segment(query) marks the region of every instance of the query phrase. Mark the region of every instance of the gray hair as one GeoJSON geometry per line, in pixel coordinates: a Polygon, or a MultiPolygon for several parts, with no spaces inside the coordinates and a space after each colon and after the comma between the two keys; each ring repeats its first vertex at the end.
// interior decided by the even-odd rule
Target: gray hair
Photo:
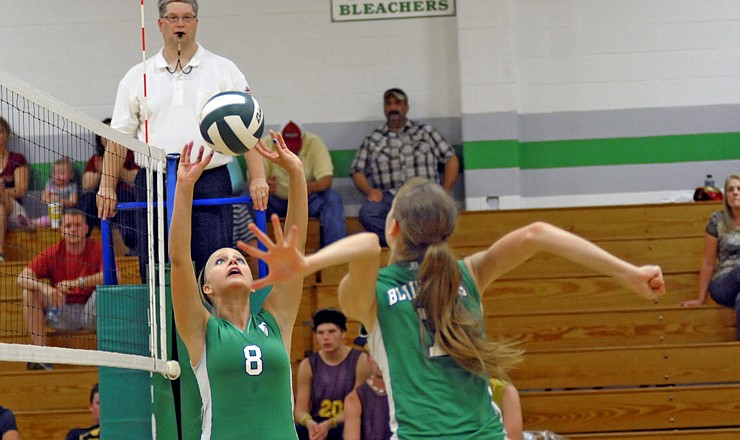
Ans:
{"type": "Polygon", "coordinates": [[[185,3],[191,5],[193,9],[195,16],[199,15],[198,14],[198,4],[197,0],[158,0],[159,16],[164,17],[166,13],[167,7],[170,3],[185,3]]]}

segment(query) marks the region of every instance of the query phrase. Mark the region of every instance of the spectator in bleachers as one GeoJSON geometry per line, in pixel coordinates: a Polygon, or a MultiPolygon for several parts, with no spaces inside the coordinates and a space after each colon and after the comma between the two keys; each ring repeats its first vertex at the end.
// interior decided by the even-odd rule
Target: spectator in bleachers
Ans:
{"type": "Polygon", "coordinates": [[[18,430],[14,413],[9,409],[0,406],[0,440],[20,440],[20,435],[18,430]]]}
{"type": "Polygon", "coordinates": [[[0,262],[5,261],[4,248],[6,230],[12,228],[27,228],[31,225],[26,216],[20,201],[27,193],[29,182],[29,172],[26,157],[21,153],[9,151],[7,146],[11,133],[10,125],[4,118],[0,117],[0,262]]]}
{"type": "MultiPolygon", "coordinates": [[[[101,180],[103,165],[103,160],[108,140],[96,134],[96,141],[95,152],[86,163],[82,177],[82,192],[78,206],[86,215],[86,220],[90,231],[101,223],[97,215],[96,196],[101,180]]],[[[134,181],[140,168],[135,162],[133,152],[128,149],[122,167],[116,189],[117,203],[134,202],[134,181]]],[[[112,220],[114,224],[118,225],[125,245],[130,249],[134,249],[136,237],[135,214],[133,210],[124,210],[116,213],[112,220]]],[[[102,122],[110,126],[111,118],[106,118],[102,122]]]]}
{"type": "MultiPolygon", "coordinates": [[[[56,205],[58,215],[61,216],[62,210],[72,208],[76,206],[78,202],[78,187],[75,181],[75,172],[73,163],[69,158],[65,157],[55,161],[52,166],[51,174],[41,194],[41,201],[48,205],[56,205]]],[[[33,220],[36,226],[45,227],[53,226],[51,220],[51,207],[49,213],[33,220]]]]}
{"type": "MultiPolygon", "coordinates": [[[[63,213],[60,228],[61,240],[48,248],[34,258],[23,270],[17,278],[17,285],[23,290],[24,315],[28,330],[32,337],[34,345],[46,345],[46,326],[65,331],[96,330],[96,310],[95,287],[103,283],[102,245],[95,240],[86,237],[88,228],[82,211],[71,209],[63,213]]],[[[28,369],[51,369],[51,364],[29,363],[28,369]]]]}
{"type": "Polygon", "coordinates": [[[361,384],[370,376],[371,372],[366,353],[352,348],[344,343],[346,332],[346,316],[337,309],[322,309],[313,314],[313,329],[320,350],[300,362],[297,374],[295,405],[294,413],[299,440],[320,439],[341,440],[344,420],[343,404],[347,394],[361,384]]]}
{"type": "Polygon", "coordinates": [[[344,401],[344,407],[345,421],[343,434],[345,440],[389,440],[392,435],[390,427],[390,419],[387,392],[379,366],[368,353],[368,362],[373,374],[363,383],[347,395],[344,401]]]}
{"type": "MultiPolygon", "coordinates": [[[[303,131],[298,124],[290,120],[282,129],[282,134],[289,149],[301,159],[307,180],[309,217],[319,217],[321,228],[321,245],[325,246],[346,236],[345,220],[342,200],[339,194],[332,188],[334,169],[329,151],[321,138],[314,133],[303,131]]],[[[269,163],[265,159],[265,172],[270,193],[268,204],[268,215],[275,213],[284,218],[287,210],[288,180],[287,173],[282,169],[269,163]]],[[[263,141],[267,146],[271,143],[267,137],[263,141]]]]}
{"type": "Polygon", "coordinates": [[[523,434],[523,423],[520,399],[518,391],[514,385],[510,382],[494,378],[490,378],[489,382],[493,396],[493,400],[496,404],[502,416],[504,428],[506,430],[507,440],[522,440],[523,434]]]}
{"type": "Polygon", "coordinates": [[[413,177],[422,177],[441,184],[447,192],[451,192],[457,178],[459,169],[459,161],[452,147],[431,125],[418,123],[407,118],[409,107],[408,97],[404,91],[398,88],[386,90],[383,96],[383,109],[388,122],[368,136],[360,147],[351,166],[352,177],[356,187],[365,195],[359,214],[359,219],[365,229],[378,235],[381,245],[386,246],[386,239],[384,234],[386,217],[391,208],[392,200],[404,182],[413,177]],[[439,170],[441,165],[445,168],[441,177],[439,170]]]}
{"type": "Polygon", "coordinates": [[[89,408],[95,423],[94,425],[86,428],[78,428],[72,429],[67,433],[66,440],[98,440],[101,438],[100,433],[100,408],[99,385],[96,383],[91,390],[89,401],[89,408]]]}
{"type": "Polygon", "coordinates": [[[731,175],[725,181],[724,210],[717,211],[712,214],[705,229],[705,249],[700,269],[698,298],[681,302],[680,306],[698,306],[704,304],[708,293],[715,302],[721,305],[734,308],[736,315],[736,339],[740,341],[740,175],[731,175]]]}

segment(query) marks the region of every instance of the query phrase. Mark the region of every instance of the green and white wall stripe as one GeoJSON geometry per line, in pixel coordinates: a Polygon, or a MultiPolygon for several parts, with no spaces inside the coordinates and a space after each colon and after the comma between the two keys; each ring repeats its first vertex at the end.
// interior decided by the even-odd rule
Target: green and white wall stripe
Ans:
{"type": "Polygon", "coordinates": [[[458,42],[460,55],[463,147],[465,158],[465,195],[468,208],[550,206],[584,204],[655,202],[685,197],[711,172],[719,183],[727,174],[740,171],[740,65],[736,38],[740,29],[740,9],[727,2],[553,1],[466,1],[458,3],[458,42]]]}

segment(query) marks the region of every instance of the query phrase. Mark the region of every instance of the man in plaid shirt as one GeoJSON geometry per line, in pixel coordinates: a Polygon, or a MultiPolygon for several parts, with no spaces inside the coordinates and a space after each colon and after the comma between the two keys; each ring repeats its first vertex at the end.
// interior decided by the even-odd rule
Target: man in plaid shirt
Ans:
{"type": "Polygon", "coordinates": [[[382,245],[386,246],[385,233],[385,221],[396,193],[406,180],[413,177],[423,177],[442,184],[449,193],[458,177],[459,161],[452,147],[431,125],[418,123],[408,119],[407,114],[409,109],[408,98],[404,91],[398,88],[391,88],[384,93],[384,112],[388,122],[367,137],[359,149],[351,166],[352,178],[357,188],[366,196],[359,213],[359,218],[365,229],[378,235],[382,245]],[[444,173],[440,176],[439,167],[444,164],[444,173]]]}

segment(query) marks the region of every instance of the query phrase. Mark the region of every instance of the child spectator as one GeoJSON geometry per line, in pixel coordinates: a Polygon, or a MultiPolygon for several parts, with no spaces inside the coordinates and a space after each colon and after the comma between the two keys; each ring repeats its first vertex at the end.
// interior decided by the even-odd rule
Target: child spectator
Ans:
{"type": "Polygon", "coordinates": [[[15,417],[13,413],[10,409],[4,408],[0,405],[0,440],[19,440],[20,438],[17,426],[15,417]]]}
{"type": "Polygon", "coordinates": [[[523,436],[523,421],[519,394],[514,385],[507,381],[495,378],[490,378],[489,382],[493,396],[492,399],[499,409],[502,416],[504,427],[508,440],[522,440],[523,436]]]}
{"type": "Polygon", "coordinates": [[[100,440],[100,410],[99,385],[96,383],[93,387],[90,393],[89,408],[95,423],[94,425],[86,428],[78,428],[72,429],[67,433],[66,440],[100,440]]]}
{"type": "Polygon", "coordinates": [[[386,386],[383,380],[382,373],[379,367],[372,357],[368,355],[368,362],[373,374],[363,383],[347,395],[344,401],[344,407],[345,421],[343,435],[344,440],[389,440],[392,436],[390,425],[390,416],[386,386]]]}
{"type": "Polygon", "coordinates": [[[58,221],[61,219],[61,213],[62,209],[71,208],[75,207],[78,201],[77,186],[75,179],[74,165],[70,159],[66,157],[54,161],[50,178],[47,182],[41,196],[42,202],[48,205],[58,204],[58,217],[55,218],[57,224],[52,224],[52,219],[50,214],[35,219],[34,222],[37,226],[44,227],[58,227],[58,221]]]}
{"type": "MultiPolygon", "coordinates": [[[[97,241],[87,237],[87,225],[84,220],[84,213],[74,208],[64,211],[60,227],[61,240],[42,251],[23,269],[17,279],[17,284],[23,291],[24,317],[34,345],[45,346],[47,325],[58,330],[71,331],[89,330],[93,332],[96,328],[96,310],[95,287],[103,283],[102,245],[97,241]]],[[[50,364],[29,362],[27,368],[31,370],[49,370],[53,368],[50,364]]]]}

